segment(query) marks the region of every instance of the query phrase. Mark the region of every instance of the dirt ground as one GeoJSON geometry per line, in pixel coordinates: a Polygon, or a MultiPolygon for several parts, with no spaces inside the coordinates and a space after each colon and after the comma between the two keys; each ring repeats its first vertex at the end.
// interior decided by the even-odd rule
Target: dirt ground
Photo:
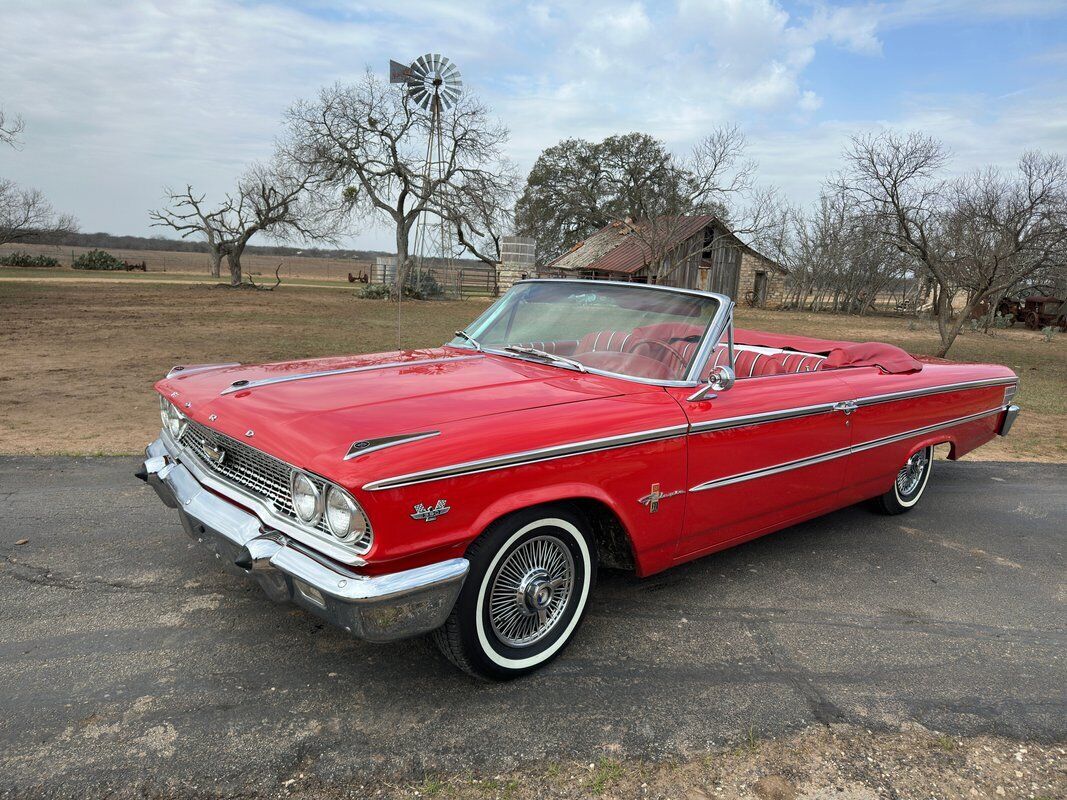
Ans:
{"type": "MultiPolygon", "coordinates": [[[[396,306],[387,302],[357,300],[351,291],[284,286],[277,292],[232,291],[203,284],[152,284],[118,278],[100,282],[30,281],[0,282],[0,453],[8,454],[136,454],[158,426],[156,402],[150,386],[174,364],[226,361],[255,362],[344,353],[385,351],[396,349],[396,306]]],[[[950,355],[956,360],[1004,362],[1022,377],[1019,399],[1024,409],[1010,436],[991,443],[967,458],[1067,461],[1067,335],[1045,343],[1041,334],[1017,328],[990,336],[969,332],[959,339],[950,355]]],[[[891,317],[861,318],[738,309],[740,326],[844,339],[889,341],[917,353],[933,353],[938,341],[932,322],[891,317]]],[[[484,310],[486,300],[455,302],[405,302],[402,307],[403,347],[438,345],[484,310]]]]}
{"type": "Polygon", "coordinates": [[[991,737],[951,738],[910,723],[899,733],[877,734],[852,726],[839,724],[809,729],[792,737],[766,741],[756,738],[730,751],[707,754],[689,760],[660,763],[606,760],[593,763],[550,763],[537,770],[490,775],[429,777],[417,783],[388,786],[332,787],[304,786],[295,778],[289,788],[293,797],[339,798],[360,797],[409,798],[540,800],[547,798],[584,798],[668,800],[716,800],[721,797],[742,800],[875,800],[879,798],[927,798],[971,800],[975,798],[1026,798],[1050,800],[1067,796],[1067,749],[1059,745],[1038,745],[991,737]]]}

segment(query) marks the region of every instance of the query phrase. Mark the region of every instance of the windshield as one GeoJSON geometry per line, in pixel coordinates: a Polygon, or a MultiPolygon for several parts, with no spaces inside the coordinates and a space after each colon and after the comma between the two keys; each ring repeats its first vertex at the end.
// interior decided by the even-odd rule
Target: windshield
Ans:
{"type": "MultiPolygon", "coordinates": [[[[542,350],[542,355],[527,353],[522,355],[547,361],[549,356],[557,356],[564,367],[567,359],[591,369],[651,380],[684,380],[721,305],[715,297],[656,289],[639,284],[621,285],[589,281],[547,281],[517,284],[463,332],[487,351],[502,351],[508,347],[542,350]]],[[[450,344],[462,347],[474,346],[466,337],[459,335],[450,344]]]]}

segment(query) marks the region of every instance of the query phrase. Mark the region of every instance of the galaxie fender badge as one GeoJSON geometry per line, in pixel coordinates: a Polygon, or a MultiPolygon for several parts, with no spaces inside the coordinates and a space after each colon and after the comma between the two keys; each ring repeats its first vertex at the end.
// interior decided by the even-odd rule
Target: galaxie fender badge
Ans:
{"type": "Polygon", "coordinates": [[[651,485],[651,492],[637,501],[647,506],[650,513],[657,513],[659,506],[659,502],[664,499],[684,494],[684,490],[678,490],[666,493],[660,492],[660,484],[655,483],[651,485]]]}
{"type": "Polygon", "coordinates": [[[410,515],[413,519],[420,520],[427,522],[432,522],[441,516],[449,512],[450,508],[444,499],[437,501],[433,507],[428,508],[423,504],[420,503],[414,506],[414,513],[410,515]]]}

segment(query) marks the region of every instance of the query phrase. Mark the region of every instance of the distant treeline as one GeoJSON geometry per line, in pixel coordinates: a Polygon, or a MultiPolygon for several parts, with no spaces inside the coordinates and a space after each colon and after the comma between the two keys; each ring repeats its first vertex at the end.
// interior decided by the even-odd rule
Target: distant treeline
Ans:
{"type": "MultiPolygon", "coordinates": [[[[102,249],[147,250],[181,252],[207,252],[207,245],[203,241],[175,239],[159,236],[150,237],[115,235],[104,232],[90,233],[69,233],[58,236],[41,235],[33,239],[35,243],[53,245],[102,249]]],[[[295,256],[334,259],[352,259],[372,262],[376,256],[391,255],[383,251],[307,248],[300,248],[280,246],[261,246],[249,245],[246,251],[250,254],[273,256],[295,256]]]]}

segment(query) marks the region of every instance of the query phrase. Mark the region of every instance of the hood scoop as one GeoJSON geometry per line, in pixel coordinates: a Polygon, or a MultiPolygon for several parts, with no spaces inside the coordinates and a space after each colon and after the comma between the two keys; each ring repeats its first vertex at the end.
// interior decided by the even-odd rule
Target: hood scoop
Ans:
{"type": "Polygon", "coordinates": [[[441,433],[435,430],[416,433],[402,434],[371,439],[359,440],[353,443],[344,458],[346,461],[368,453],[394,446],[437,436],[441,433]]]}

